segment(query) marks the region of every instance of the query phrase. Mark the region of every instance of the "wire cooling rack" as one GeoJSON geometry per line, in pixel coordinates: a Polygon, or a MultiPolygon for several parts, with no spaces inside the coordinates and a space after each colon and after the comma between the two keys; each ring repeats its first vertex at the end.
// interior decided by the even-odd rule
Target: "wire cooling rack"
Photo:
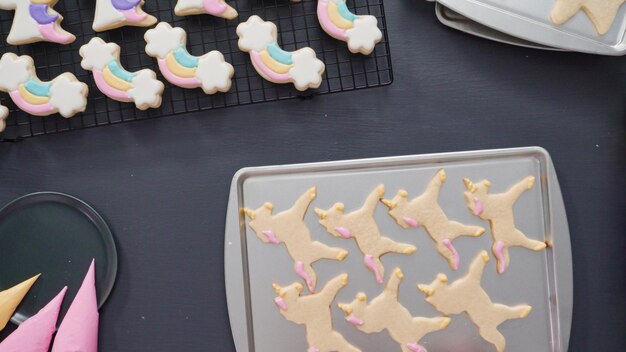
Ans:
{"type": "Polygon", "coordinates": [[[96,35],[91,28],[95,6],[94,0],[63,0],[54,7],[65,17],[61,26],[78,37],[71,45],[45,43],[17,46],[10,46],[5,42],[13,20],[13,12],[0,10],[0,54],[10,52],[33,57],[39,79],[49,80],[64,72],[71,72],[90,87],[87,110],[67,120],[58,115],[46,117],[31,116],[17,109],[6,94],[0,94],[0,102],[10,109],[6,130],[0,136],[0,140],[13,141],[28,137],[196,111],[346,91],[387,85],[393,82],[393,76],[384,11],[382,0],[348,0],[348,5],[355,14],[370,14],[376,16],[384,37],[371,55],[350,54],[345,43],[332,39],[321,29],[316,14],[317,0],[294,2],[287,0],[227,0],[239,13],[239,17],[229,21],[208,15],[177,17],[173,10],[176,0],[147,0],[143,8],[147,12],[175,26],[184,28],[188,33],[187,44],[191,54],[201,55],[211,50],[219,50],[234,67],[233,85],[229,92],[207,96],[199,89],[188,90],[173,86],[165,81],[158,70],[155,60],[145,54],[145,43],[143,38],[146,28],[126,27],[97,34],[99,38],[117,43],[121,46],[121,63],[131,71],[147,68],[152,68],[166,85],[161,108],[144,111],[137,110],[132,103],[120,103],[107,98],[97,89],[90,74],[81,68],[78,49],[96,35]],[[250,62],[249,55],[238,50],[236,26],[255,13],[265,20],[274,22],[278,28],[279,44],[287,51],[307,46],[312,47],[327,66],[320,88],[302,93],[297,91],[291,84],[279,85],[265,81],[256,72],[250,62]]]}

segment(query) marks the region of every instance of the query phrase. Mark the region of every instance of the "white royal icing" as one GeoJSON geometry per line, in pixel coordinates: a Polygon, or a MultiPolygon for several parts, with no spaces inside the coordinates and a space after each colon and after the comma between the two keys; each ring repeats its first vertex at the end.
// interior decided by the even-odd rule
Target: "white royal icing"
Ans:
{"type": "Polygon", "coordinates": [[[164,89],[163,83],[156,79],[156,75],[154,71],[147,69],[139,71],[132,81],[133,87],[127,91],[128,95],[134,100],[135,104],[138,108],[148,107],[153,108],[158,108],[161,103],[161,95],[164,89]]]}
{"type": "Polygon", "coordinates": [[[231,86],[231,79],[234,73],[233,66],[226,62],[222,53],[218,51],[211,51],[200,58],[196,72],[196,77],[202,83],[202,88],[206,94],[212,94],[218,91],[225,92],[229,90],[231,86]]]}
{"type": "Polygon", "coordinates": [[[9,112],[8,108],[0,104],[0,132],[4,131],[6,127],[6,120],[8,116],[9,112]]]}
{"type": "Polygon", "coordinates": [[[5,53],[0,59],[0,90],[8,92],[16,91],[21,83],[24,83],[28,81],[31,75],[31,71],[33,67],[33,63],[31,58],[27,56],[21,56],[19,57],[12,53],[5,53]]]}
{"type": "Polygon", "coordinates": [[[322,75],[325,69],[325,65],[321,60],[317,59],[315,51],[312,49],[307,47],[296,51],[292,54],[293,67],[289,70],[289,74],[292,78],[293,82],[297,89],[302,91],[311,88],[317,88],[320,86],[322,79],[322,75]]]}
{"type": "Polygon", "coordinates": [[[84,111],[87,105],[86,93],[88,88],[86,84],[78,81],[73,74],[67,73],[61,75],[54,79],[50,89],[50,104],[63,116],[67,118],[72,116],[79,112],[84,111]]]}
{"type": "Polygon", "coordinates": [[[13,19],[13,23],[7,38],[7,42],[14,43],[27,42],[33,39],[42,39],[43,37],[38,27],[38,23],[30,16],[29,7],[32,1],[28,0],[14,0],[10,1],[4,0],[0,0],[0,9],[7,10],[15,10],[15,14],[13,19]]]}
{"type": "Polygon", "coordinates": [[[246,22],[240,23],[237,27],[236,32],[239,37],[238,45],[241,50],[245,52],[255,51],[260,52],[265,49],[267,45],[277,41],[277,29],[274,23],[263,21],[259,16],[253,15],[246,22]]]}
{"type": "Polygon", "coordinates": [[[360,52],[364,54],[368,54],[372,52],[375,46],[382,38],[382,33],[378,27],[376,17],[369,15],[364,15],[354,20],[352,28],[346,30],[347,43],[351,52],[360,52]]]}
{"type": "Polygon", "coordinates": [[[110,0],[96,0],[96,9],[95,16],[93,24],[93,29],[96,31],[100,31],[112,26],[118,23],[125,21],[125,17],[122,13],[115,9],[110,0]]]}
{"type": "Polygon", "coordinates": [[[175,12],[182,12],[190,10],[201,9],[202,9],[204,4],[203,0],[179,0],[176,5],[175,8],[175,12]]]}
{"type": "Polygon", "coordinates": [[[151,56],[163,59],[172,51],[178,49],[180,46],[185,44],[186,32],[181,28],[172,28],[167,22],[161,22],[153,29],[147,31],[144,37],[147,43],[146,48],[146,53],[151,56]]]}
{"type": "Polygon", "coordinates": [[[107,43],[98,37],[94,37],[86,44],[79,49],[79,53],[82,58],[81,65],[84,70],[91,70],[95,69],[101,71],[112,61],[119,58],[120,48],[116,43],[107,43]]]}

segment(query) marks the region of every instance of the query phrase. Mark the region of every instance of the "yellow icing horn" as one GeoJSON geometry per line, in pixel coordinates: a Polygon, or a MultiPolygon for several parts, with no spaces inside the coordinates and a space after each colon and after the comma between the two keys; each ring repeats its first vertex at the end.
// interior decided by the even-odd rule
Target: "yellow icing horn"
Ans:
{"type": "Polygon", "coordinates": [[[433,289],[428,286],[429,285],[420,284],[416,287],[418,287],[418,289],[426,294],[426,296],[431,296],[433,293],[433,289]]]}
{"type": "Polygon", "coordinates": [[[348,305],[339,303],[338,306],[341,310],[348,314],[352,314],[353,311],[348,305]]]}
{"type": "Polygon", "coordinates": [[[381,199],[381,202],[390,209],[392,209],[396,207],[396,203],[393,202],[389,200],[385,199],[381,199]]]}
{"type": "Polygon", "coordinates": [[[325,219],[327,216],[326,212],[321,209],[317,208],[315,208],[314,211],[317,216],[321,219],[325,219]]]}
{"type": "Polygon", "coordinates": [[[251,210],[246,208],[242,208],[241,211],[251,219],[255,219],[255,213],[251,210]]]}

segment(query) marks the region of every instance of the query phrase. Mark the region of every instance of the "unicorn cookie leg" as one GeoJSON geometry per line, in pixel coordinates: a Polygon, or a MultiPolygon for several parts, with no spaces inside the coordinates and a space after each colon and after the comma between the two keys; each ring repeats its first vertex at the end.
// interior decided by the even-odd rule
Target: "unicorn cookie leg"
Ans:
{"type": "Polygon", "coordinates": [[[153,29],[147,31],[144,37],[146,44],[146,53],[158,60],[159,69],[168,82],[180,87],[191,89],[201,87],[206,94],[213,94],[217,92],[227,92],[231,87],[231,79],[234,73],[233,67],[225,61],[222,53],[214,50],[199,57],[190,55],[186,48],[186,32],[181,28],[172,28],[168,23],[162,22],[153,29]]]}
{"type": "Polygon", "coordinates": [[[245,22],[238,25],[237,30],[239,48],[243,51],[249,53],[254,67],[263,78],[271,82],[280,84],[293,83],[297,90],[304,91],[310,88],[318,88],[321,84],[325,66],[321,60],[317,59],[315,51],[308,47],[291,52],[284,51],[277,45],[277,29],[274,23],[263,21],[260,17],[253,15],[245,22]]]}
{"type": "Polygon", "coordinates": [[[92,29],[97,32],[105,31],[125,26],[149,27],[156,23],[157,19],[153,16],[149,15],[142,10],[144,0],[96,0],[96,10],[92,29]]]}
{"type": "Polygon", "coordinates": [[[317,13],[320,24],[324,31],[331,36],[336,39],[346,42],[351,53],[360,53],[366,55],[370,54],[374,49],[376,44],[380,42],[382,38],[382,33],[378,27],[376,17],[369,15],[355,15],[346,7],[346,0],[318,0],[317,13]]]}
{"type": "Polygon", "coordinates": [[[223,0],[178,0],[174,10],[177,16],[185,16],[192,15],[207,14],[227,19],[235,19],[238,15],[236,10],[230,6],[223,0]]]}
{"type": "Polygon", "coordinates": [[[57,0],[0,0],[0,9],[5,10],[16,10],[11,29],[7,38],[7,42],[12,45],[21,45],[44,41],[62,44],[69,44],[75,40],[75,36],[63,29],[60,24],[64,18],[51,8],[59,1],[57,0]]]}
{"type": "Polygon", "coordinates": [[[89,43],[82,46],[79,51],[82,58],[81,65],[84,70],[92,71],[95,82],[100,91],[111,99],[122,102],[134,102],[137,108],[141,110],[145,110],[149,108],[158,108],[161,104],[164,87],[163,83],[156,79],[156,74],[153,70],[145,69],[135,72],[128,72],[120,65],[120,47],[114,43],[106,43],[101,39],[96,37],[91,39],[89,43]]]}
{"type": "Polygon", "coordinates": [[[69,118],[85,110],[87,103],[86,97],[88,93],[87,85],[77,80],[72,73],[63,73],[47,83],[37,79],[33,59],[28,56],[18,56],[12,53],[5,53],[0,60],[0,91],[7,92],[15,104],[24,111],[34,116],[46,116],[59,113],[65,118],[69,118]]]}

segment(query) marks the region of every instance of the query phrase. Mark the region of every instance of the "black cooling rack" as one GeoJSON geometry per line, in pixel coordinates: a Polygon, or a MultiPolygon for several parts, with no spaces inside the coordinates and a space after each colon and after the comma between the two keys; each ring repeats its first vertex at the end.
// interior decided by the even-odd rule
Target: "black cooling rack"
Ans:
{"type": "Polygon", "coordinates": [[[177,17],[173,11],[176,0],[147,0],[143,9],[159,19],[186,30],[188,50],[193,54],[201,55],[211,50],[219,50],[234,67],[233,85],[229,92],[207,96],[199,89],[188,90],[173,86],[162,77],[154,59],[145,54],[145,43],[143,38],[146,28],[126,27],[97,34],[102,39],[121,45],[121,63],[131,71],[146,68],[152,68],[166,85],[161,108],[144,111],[137,110],[132,103],[120,103],[107,98],[96,88],[90,73],[80,67],[79,48],[96,35],[91,28],[95,6],[95,0],[63,0],[54,7],[65,17],[61,26],[78,37],[71,45],[40,43],[12,47],[5,42],[12,23],[13,12],[0,10],[0,54],[7,52],[33,56],[40,80],[48,80],[64,72],[71,72],[90,87],[87,110],[70,119],[65,119],[59,115],[44,117],[31,116],[17,109],[6,94],[0,94],[0,101],[11,110],[6,129],[0,136],[0,140],[13,141],[28,137],[196,111],[325,94],[388,85],[393,81],[393,76],[382,0],[348,0],[348,5],[355,14],[371,14],[378,18],[384,38],[371,55],[350,54],[344,42],[337,41],[324,33],[318,22],[316,12],[317,0],[294,2],[287,0],[227,0],[239,13],[239,17],[229,21],[208,15],[177,17]],[[267,82],[258,75],[250,63],[249,55],[238,50],[236,26],[254,13],[266,20],[274,22],[278,28],[279,43],[286,51],[307,46],[313,48],[326,65],[323,83],[318,89],[301,93],[290,84],[280,85],[267,82]]]}

